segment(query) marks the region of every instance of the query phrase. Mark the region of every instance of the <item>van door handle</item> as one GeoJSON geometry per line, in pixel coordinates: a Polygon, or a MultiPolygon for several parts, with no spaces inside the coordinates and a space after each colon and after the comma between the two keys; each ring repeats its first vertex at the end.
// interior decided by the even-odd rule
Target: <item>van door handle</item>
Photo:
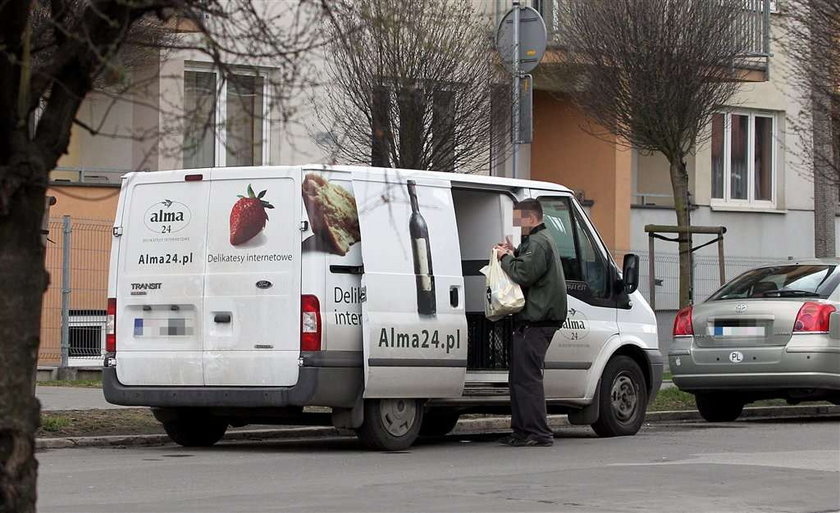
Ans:
{"type": "Polygon", "coordinates": [[[214,315],[214,322],[219,323],[230,323],[231,321],[231,314],[227,313],[219,313],[214,315]]]}
{"type": "Polygon", "coordinates": [[[453,308],[457,308],[459,305],[459,294],[458,287],[456,286],[451,286],[450,289],[450,303],[453,308]]]}

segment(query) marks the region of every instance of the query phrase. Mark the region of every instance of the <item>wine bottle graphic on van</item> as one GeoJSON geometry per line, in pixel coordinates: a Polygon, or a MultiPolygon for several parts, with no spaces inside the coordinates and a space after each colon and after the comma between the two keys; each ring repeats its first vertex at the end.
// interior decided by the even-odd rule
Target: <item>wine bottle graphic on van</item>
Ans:
{"type": "Polygon", "coordinates": [[[407,184],[412,210],[409,226],[416,284],[418,313],[422,315],[432,315],[436,314],[435,286],[431,256],[428,229],[425,219],[419,211],[415,181],[408,179],[407,184]]]}

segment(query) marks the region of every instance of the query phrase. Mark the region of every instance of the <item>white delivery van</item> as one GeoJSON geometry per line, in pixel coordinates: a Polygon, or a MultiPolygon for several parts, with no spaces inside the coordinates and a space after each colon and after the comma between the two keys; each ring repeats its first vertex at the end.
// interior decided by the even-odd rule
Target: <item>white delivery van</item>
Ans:
{"type": "Polygon", "coordinates": [[[419,435],[441,435],[451,430],[462,413],[509,412],[508,369],[512,321],[489,322],[483,314],[487,293],[482,269],[494,244],[510,235],[516,245],[521,237],[511,218],[515,201],[536,197],[544,207],[546,225],[557,241],[568,287],[568,319],[555,336],[546,357],[544,382],[549,412],[568,413],[572,423],[590,424],[600,436],[632,435],[641,427],[647,405],[660,387],[662,368],[654,313],[638,291],[638,257],[628,254],[620,271],[570,190],[555,184],[481,176],[374,168],[312,165],[295,167],[220,168],[127,174],[123,179],[111,253],[104,392],[109,403],[151,407],[173,440],[186,446],[213,445],[229,427],[257,423],[328,423],[355,430],[368,447],[389,450],[409,447],[419,435]]]}

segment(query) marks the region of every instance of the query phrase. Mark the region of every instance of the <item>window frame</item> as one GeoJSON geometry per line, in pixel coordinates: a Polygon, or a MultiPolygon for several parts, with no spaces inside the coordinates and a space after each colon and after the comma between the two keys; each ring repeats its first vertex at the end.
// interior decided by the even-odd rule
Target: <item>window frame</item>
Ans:
{"type": "MultiPolygon", "coordinates": [[[[564,200],[569,202],[572,237],[574,242],[576,258],[581,261],[581,250],[578,243],[579,233],[578,222],[574,219],[577,215],[588,234],[581,234],[592,242],[593,248],[600,256],[606,267],[606,297],[597,297],[593,295],[585,296],[568,289],[569,280],[566,276],[568,294],[592,306],[608,308],[629,308],[629,302],[621,300],[623,294],[626,298],[626,293],[618,290],[615,285],[620,273],[610,253],[593,224],[574,196],[570,195],[559,194],[555,191],[532,190],[531,197],[541,202],[545,200],[564,200]]],[[[573,281],[580,283],[577,279],[573,281]]]]}
{"type": "MultiPolygon", "coordinates": [[[[214,99],[215,115],[216,122],[213,129],[214,151],[214,167],[227,167],[227,97],[229,80],[212,65],[193,62],[184,65],[184,72],[211,73],[215,75],[217,85],[214,99]]],[[[270,159],[270,125],[269,118],[272,101],[270,94],[268,69],[259,68],[246,68],[232,67],[232,74],[241,76],[262,77],[262,83],[261,141],[261,163],[250,166],[267,166],[270,159]]],[[[182,96],[186,98],[186,91],[182,74],[181,88],[182,96]]],[[[182,148],[181,165],[184,166],[184,157],[182,148]]]]}
{"type": "MultiPolygon", "coordinates": [[[[724,116],[723,153],[723,198],[711,196],[710,201],[711,206],[733,207],[763,209],[775,209],[777,205],[778,191],[778,156],[780,151],[778,141],[779,122],[777,113],[772,111],[741,109],[736,109],[716,113],[724,116]],[[732,198],[732,171],[731,167],[732,147],[732,116],[744,116],[748,118],[747,142],[747,199],[732,198]],[[755,184],[756,180],[755,153],[756,118],[765,118],[771,120],[772,126],[770,141],[771,146],[770,167],[771,189],[771,200],[761,200],[755,199],[755,184]]],[[[714,173],[714,163],[710,153],[710,173],[709,177],[710,191],[713,191],[714,173]]],[[[713,123],[710,122],[709,128],[711,132],[713,123]]]]}

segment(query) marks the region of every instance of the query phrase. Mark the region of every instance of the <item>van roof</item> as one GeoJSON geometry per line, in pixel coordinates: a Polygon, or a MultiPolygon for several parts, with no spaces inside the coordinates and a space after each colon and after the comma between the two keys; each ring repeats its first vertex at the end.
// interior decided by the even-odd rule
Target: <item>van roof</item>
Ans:
{"type": "MultiPolygon", "coordinates": [[[[513,188],[537,188],[565,192],[572,192],[566,187],[555,183],[531,180],[507,178],[476,174],[446,173],[453,184],[481,184],[513,188]]],[[[404,173],[419,177],[426,176],[430,178],[440,176],[440,172],[378,167],[316,164],[305,164],[294,166],[259,166],[249,167],[249,169],[259,170],[260,173],[274,169],[279,170],[283,169],[298,168],[306,170],[344,171],[349,172],[364,170],[371,176],[385,176],[396,173],[404,173]]],[[[172,178],[168,176],[170,172],[181,172],[185,170],[171,170],[173,171],[135,172],[124,175],[132,181],[139,179],[143,182],[167,181],[172,178]]],[[[201,173],[204,169],[191,169],[190,172],[201,173]]],[[[225,168],[209,168],[208,171],[217,171],[225,168]]]]}

